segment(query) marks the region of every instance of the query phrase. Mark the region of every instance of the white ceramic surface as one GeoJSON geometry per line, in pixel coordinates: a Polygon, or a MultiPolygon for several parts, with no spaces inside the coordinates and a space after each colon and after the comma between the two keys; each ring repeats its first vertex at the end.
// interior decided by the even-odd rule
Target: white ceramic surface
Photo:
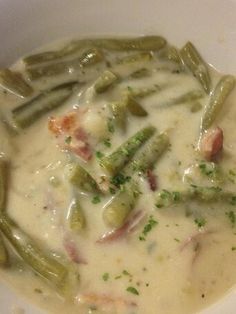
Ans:
{"type": "MultiPolygon", "coordinates": [[[[172,44],[181,45],[190,38],[197,46],[207,61],[223,72],[236,74],[236,0],[65,0],[0,0],[0,67],[6,66],[13,62],[22,55],[48,42],[65,37],[96,35],[104,35],[160,34],[166,37],[172,44]]],[[[32,306],[28,305],[11,290],[0,283],[0,314],[11,314],[13,308],[20,307],[25,309],[25,314],[36,314],[43,313],[32,306]]],[[[236,314],[236,297],[234,291],[216,304],[210,307],[204,314],[236,314]]]]}

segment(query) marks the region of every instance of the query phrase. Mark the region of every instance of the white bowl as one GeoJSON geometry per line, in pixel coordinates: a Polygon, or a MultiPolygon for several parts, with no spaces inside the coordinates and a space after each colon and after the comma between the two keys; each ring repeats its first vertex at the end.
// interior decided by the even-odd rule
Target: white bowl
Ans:
{"type": "MultiPolygon", "coordinates": [[[[97,0],[53,0],[49,1],[43,0],[0,0],[0,67],[9,65],[22,55],[34,49],[51,41],[65,37],[75,37],[93,35],[125,35],[160,34],[164,36],[173,44],[180,45],[189,39],[195,43],[207,61],[223,72],[236,74],[236,60],[235,56],[236,46],[236,0],[230,0],[97,0]]],[[[19,306],[24,309],[26,314],[37,314],[42,313],[19,297],[10,289],[0,283],[0,314],[10,314],[13,306],[19,306]]],[[[234,291],[202,313],[207,314],[236,314],[236,304],[235,293],[234,291]]]]}

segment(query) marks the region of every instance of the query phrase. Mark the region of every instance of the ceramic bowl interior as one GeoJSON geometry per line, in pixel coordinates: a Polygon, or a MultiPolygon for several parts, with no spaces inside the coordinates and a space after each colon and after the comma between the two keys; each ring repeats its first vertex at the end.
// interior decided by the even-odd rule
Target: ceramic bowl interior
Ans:
{"type": "MultiPolygon", "coordinates": [[[[104,35],[127,35],[160,34],[164,36],[172,43],[179,46],[189,39],[195,43],[205,59],[222,72],[236,74],[236,60],[235,56],[236,46],[236,0],[230,0],[120,0],[69,0],[65,1],[57,0],[46,1],[34,0],[0,0],[0,37],[1,41],[0,58],[0,67],[8,66],[18,58],[38,47],[52,41],[66,37],[80,37],[104,35]]],[[[2,314],[10,314],[13,307],[22,307],[27,314],[38,314],[42,312],[30,305],[3,284],[0,284],[0,301],[2,314]]],[[[216,304],[205,310],[203,314],[235,314],[236,305],[235,292],[233,291],[216,304]]]]}

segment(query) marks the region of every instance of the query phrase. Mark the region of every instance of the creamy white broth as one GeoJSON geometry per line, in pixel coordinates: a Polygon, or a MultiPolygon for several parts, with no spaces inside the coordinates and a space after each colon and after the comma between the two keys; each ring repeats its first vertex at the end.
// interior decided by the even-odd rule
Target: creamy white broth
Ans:
{"type": "MultiPolygon", "coordinates": [[[[234,267],[236,260],[236,232],[225,212],[235,209],[232,205],[221,203],[188,202],[166,208],[157,209],[155,205],[155,192],[151,191],[145,178],[136,174],[142,192],[135,206],[134,212],[140,210],[147,214],[132,233],[111,243],[96,243],[109,229],[103,221],[103,210],[112,195],[108,193],[100,198],[100,202],[93,204],[94,194],[78,193],[80,202],[87,222],[85,230],[77,234],[70,231],[67,220],[69,207],[74,195],[73,189],[69,183],[66,174],[66,165],[76,158],[99,183],[100,176],[108,174],[99,165],[99,159],[95,156],[96,150],[108,155],[132,135],[143,127],[152,124],[160,132],[166,131],[170,139],[171,146],[158,160],[153,170],[158,179],[158,189],[181,190],[191,182],[200,185],[209,184],[209,178],[200,173],[198,164],[205,162],[197,150],[200,120],[205,106],[209,100],[209,96],[204,94],[200,101],[202,109],[192,114],[190,102],[168,105],[169,101],[189,91],[202,90],[200,83],[187,70],[178,72],[179,66],[169,61],[162,60],[155,52],[153,60],[129,65],[113,65],[117,57],[121,58],[126,54],[120,53],[111,53],[106,51],[105,55],[111,64],[110,69],[124,78],[112,88],[100,95],[96,95],[92,84],[106,67],[104,62],[85,69],[83,74],[79,70],[72,74],[39,80],[32,84],[36,91],[45,89],[67,81],[76,79],[83,82],[63,106],[45,115],[28,128],[20,131],[17,135],[12,136],[2,123],[2,133],[10,140],[1,143],[2,154],[11,160],[11,174],[8,192],[7,212],[19,225],[25,231],[44,248],[63,257],[63,261],[71,259],[65,249],[65,241],[72,241],[77,250],[82,262],[74,265],[79,269],[80,280],[71,300],[63,298],[57,291],[38,277],[26,266],[13,267],[16,256],[12,262],[12,268],[1,270],[1,278],[15,287],[31,301],[35,302],[51,313],[119,313],[123,314],[194,313],[219,299],[235,284],[236,274],[234,267]],[[81,114],[81,126],[91,135],[94,155],[91,161],[85,162],[67,151],[61,149],[58,141],[48,128],[48,117],[62,117],[74,108],[86,108],[85,114],[81,114]],[[149,96],[139,100],[148,113],[148,117],[135,117],[129,114],[126,132],[122,132],[116,128],[114,134],[107,131],[107,120],[111,115],[108,104],[121,98],[122,90],[156,86],[161,87],[158,91],[149,96]],[[146,236],[146,242],[139,239],[151,215],[157,223],[146,236]],[[141,68],[147,68],[151,74],[145,78],[131,79],[128,75],[141,68]],[[206,224],[200,229],[194,219],[204,218],[206,224]],[[111,148],[104,145],[103,139],[110,137],[111,148]],[[196,237],[201,249],[196,249],[195,240],[191,242],[191,237],[196,237]],[[127,291],[128,287],[135,288],[139,295],[127,291]]],[[[224,132],[224,151],[218,165],[225,171],[223,188],[233,192],[235,188],[234,175],[228,173],[236,171],[234,140],[234,123],[236,112],[233,103],[236,96],[234,91],[228,99],[214,124],[220,126],[224,132]]],[[[1,101],[4,105],[2,111],[4,117],[10,117],[10,111],[25,101],[9,93],[1,92],[1,101]]],[[[221,74],[209,68],[214,87],[221,74]]],[[[12,67],[25,71],[21,61],[12,67]]]]}

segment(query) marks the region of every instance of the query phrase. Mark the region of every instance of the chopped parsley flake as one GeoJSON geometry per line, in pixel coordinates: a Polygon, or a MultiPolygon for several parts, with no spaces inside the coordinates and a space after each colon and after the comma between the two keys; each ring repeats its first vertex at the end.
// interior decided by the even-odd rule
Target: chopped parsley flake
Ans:
{"type": "Polygon", "coordinates": [[[72,137],[71,136],[67,136],[65,139],[65,143],[68,144],[70,144],[72,140],[72,137]]]}
{"type": "Polygon", "coordinates": [[[135,295],[139,295],[139,293],[137,289],[131,286],[129,287],[125,290],[135,295]]]}
{"type": "Polygon", "coordinates": [[[96,151],[96,157],[99,159],[101,159],[104,155],[102,152],[98,151],[96,151]]]}
{"type": "Polygon", "coordinates": [[[233,246],[231,249],[233,251],[235,251],[236,249],[236,247],[233,246]]]}
{"type": "Polygon", "coordinates": [[[234,211],[230,211],[225,213],[228,217],[231,223],[232,227],[236,226],[235,225],[236,220],[236,216],[234,211]]]}
{"type": "Polygon", "coordinates": [[[123,270],[122,274],[126,276],[132,277],[132,276],[127,270],[123,270]]]}
{"type": "Polygon", "coordinates": [[[173,239],[177,242],[179,242],[181,241],[177,238],[175,238],[173,239]]]}
{"type": "Polygon", "coordinates": [[[196,218],[194,221],[198,227],[199,228],[203,227],[204,225],[205,227],[206,221],[204,218],[196,218]]]}
{"type": "Polygon", "coordinates": [[[102,277],[102,278],[104,281],[108,281],[109,277],[109,273],[104,273],[102,277]]]}
{"type": "Polygon", "coordinates": [[[109,137],[107,140],[106,138],[103,142],[106,147],[111,147],[111,143],[109,137]]]}
{"type": "Polygon", "coordinates": [[[139,240],[142,241],[146,241],[147,234],[154,228],[152,227],[155,227],[158,223],[157,221],[153,219],[153,216],[150,216],[148,222],[144,227],[142,233],[139,237],[139,240]]]}
{"type": "Polygon", "coordinates": [[[120,185],[126,184],[125,183],[130,181],[131,177],[130,176],[126,176],[121,173],[120,173],[110,179],[110,183],[116,186],[116,187],[120,187],[120,185]]]}
{"type": "Polygon", "coordinates": [[[112,118],[108,119],[107,126],[108,130],[110,133],[114,133],[115,129],[114,131],[114,125],[112,119],[110,119],[112,118]]]}
{"type": "Polygon", "coordinates": [[[217,165],[213,162],[209,162],[207,163],[200,163],[198,166],[202,175],[206,176],[214,180],[218,180],[219,178],[220,173],[220,169],[218,165],[217,165]]]}
{"type": "Polygon", "coordinates": [[[116,192],[114,188],[110,187],[109,186],[109,190],[110,194],[114,195],[116,192]]]}
{"type": "Polygon", "coordinates": [[[93,197],[92,202],[93,204],[97,204],[101,202],[100,197],[97,195],[93,197]]]}

